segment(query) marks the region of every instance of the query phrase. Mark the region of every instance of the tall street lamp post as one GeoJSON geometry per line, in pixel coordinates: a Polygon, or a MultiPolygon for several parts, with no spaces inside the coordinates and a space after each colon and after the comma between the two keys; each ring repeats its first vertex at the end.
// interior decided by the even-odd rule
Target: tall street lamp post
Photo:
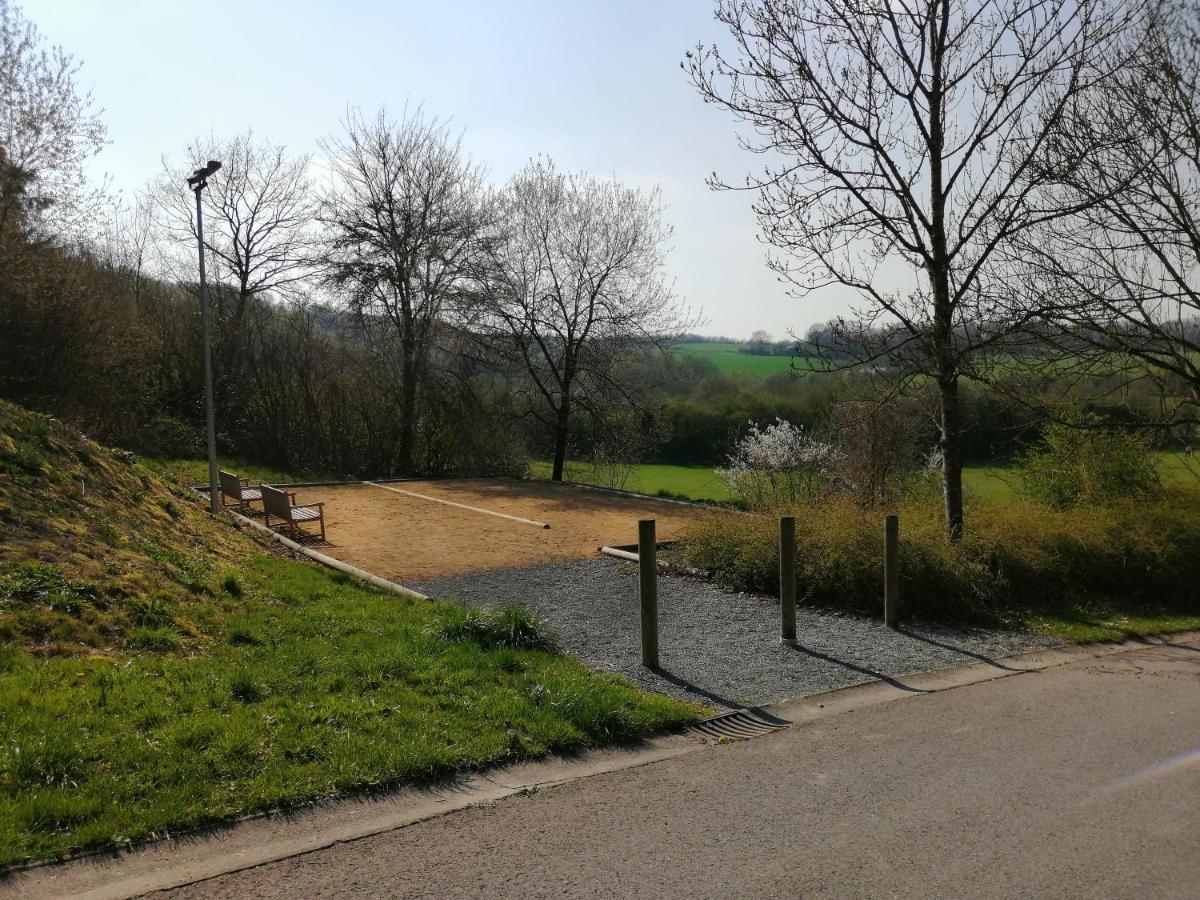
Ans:
{"type": "Polygon", "coordinates": [[[210,512],[216,515],[220,509],[215,434],[215,421],[211,353],[210,329],[206,282],[201,193],[207,185],[207,178],[221,168],[221,162],[210,160],[205,166],[196,170],[187,180],[189,187],[194,191],[196,200],[196,227],[199,255],[199,285],[202,325],[206,415],[207,447],[209,478],[210,512]]]}

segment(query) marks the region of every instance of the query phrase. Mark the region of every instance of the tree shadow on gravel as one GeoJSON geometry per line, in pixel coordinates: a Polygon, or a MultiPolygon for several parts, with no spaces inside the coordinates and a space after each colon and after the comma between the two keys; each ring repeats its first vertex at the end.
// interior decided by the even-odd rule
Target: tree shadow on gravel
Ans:
{"type": "Polygon", "coordinates": [[[678,688],[722,706],[733,709],[745,708],[746,704],[733,700],[700,687],[663,668],[659,668],[651,671],[656,675],[678,688]]]}
{"type": "Polygon", "coordinates": [[[918,688],[908,685],[889,675],[805,647],[798,643],[790,647],[795,651],[816,659],[837,665],[886,683],[903,691],[914,693],[929,693],[929,690],[918,688]]]}
{"type": "Polygon", "coordinates": [[[1010,672],[1017,672],[1028,671],[1025,669],[1006,665],[987,655],[965,649],[958,646],[940,641],[904,628],[896,628],[897,632],[915,640],[978,660],[996,668],[1010,672]]]}

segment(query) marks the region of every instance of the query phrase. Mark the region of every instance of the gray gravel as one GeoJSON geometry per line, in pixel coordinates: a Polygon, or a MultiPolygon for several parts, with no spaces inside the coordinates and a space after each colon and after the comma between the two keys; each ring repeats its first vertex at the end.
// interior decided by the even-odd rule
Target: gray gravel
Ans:
{"type": "Polygon", "coordinates": [[[438,578],[407,585],[431,596],[453,597],[467,604],[500,606],[516,602],[536,609],[555,629],[568,652],[603,670],[619,673],[649,689],[715,707],[736,707],[763,704],[796,695],[877,679],[903,685],[901,675],[988,660],[1059,643],[1054,639],[1031,633],[904,624],[897,632],[879,622],[846,615],[797,609],[798,647],[786,647],[778,642],[778,603],[773,597],[729,592],[701,579],[670,576],[659,577],[660,673],[649,672],[641,666],[637,564],[606,558],[525,568],[438,578]]]}

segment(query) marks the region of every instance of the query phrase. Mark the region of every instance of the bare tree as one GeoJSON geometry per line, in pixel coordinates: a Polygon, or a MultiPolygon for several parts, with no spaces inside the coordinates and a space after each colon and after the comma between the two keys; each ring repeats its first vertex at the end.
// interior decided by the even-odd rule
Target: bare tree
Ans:
{"type": "Polygon", "coordinates": [[[0,161],[25,174],[27,181],[21,191],[30,225],[47,238],[71,232],[96,201],[96,192],[87,189],[83,166],[105,143],[105,128],[93,106],[91,95],[78,89],[75,79],[81,66],[59,47],[46,47],[35,25],[24,17],[19,7],[6,0],[0,0],[0,161]]]}
{"type": "Polygon", "coordinates": [[[220,176],[212,178],[202,196],[205,225],[205,244],[213,266],[212,278],[232,288],[238,301],[232,317],[239,322],[247,304],[255,296],[269,293],[281,295],[292,294],[309,272],[314,235],[311,226],[316,211],[308,173],[311,160],[308,155],[290,156],[285,146],[257,141],[249,131],[226,140],[197,139],[188,146],[183,164],[164,160],[162,177],[152,190],[161,211],[162,224],[169,236],[179,244],[189,272],[194,265],[196,222],[194,196],[183,184],[183,177],[210,158],[223,161],[220,176]]]}
{"type": "Polygon", "coordinates": [[[436,329],[448,306],[461,294],[480,242],[484,220],[482,169],[471,161],[445,124],[425,117],[418,108],[393,121],[383,109],[369,121],[353,109],[344,121],[344,134],[323,143],[333,181],[319,214],[327,232],[329,282],[345,293],[348,304],[365,326],[391,328],[399,342],[401,354],[400,408],[402,425],[399,452],[401,471],[412,471],[417,431],[418,399],[436,329]]]}
{"type": "Polygon", "coordinates": [[[186,175],[209,159],[220,159],[224,166],[202,194],[205,246],[210,266],[211,295],[217,330],[215,367],[217,400],[231,412],[237,408],[236,396],[243,388],[254,338],[250,333],[254,303],[269,296],[286,297],[295,295],[310,270],[315,204],[308,173],[310,159],[308,155],[290,156],[285,146],[257,140],[249,132],[224,140],[211,137],[192,141],[181,163],[164,159],[162,174],[150,190],[165,243],[172,247],[168,262],[182,283],[194,281],[197,226],[194,195],[182,181],[186,175]]]}
{"type": "Polygon", "coordinates": [[[499,200],[497,218],[502,224],[499,239],[491,245],[486,274],[481,281],[482,319],[478,327],[528,378],[534,400],[526,409],[554,433],[553,480],[562,480],[574,408],[581,403],[592,408],[635,400],[622,375],[622,363],[635,353],[664,345],[689,325],[663,270],[670,230],[663,222],[659,191],[645,192],[584,174],[560,172],[549,159],[536,159],[514,177],[499,200]]]}
{"type": "Polygon", "coordinates": [[[1142,34],[1141,51],[1121,71],[1070,111],[1069,125],[1047,151],[1044,168],[1050,202],[1080,207],[1076,216],[1027,236],[1016,248],[1038,296],[1052,296],[1060,346],[1084,363],[1084,371],[1123,369],[1127,379],[1158,380],[1164,402],[1160,424],[1200,421],[1200,3],[1194,0],[1158,3],[1142,34]]]}
{"type": "MultiPolygon", "coordinates": [[[[983,376],[988,355],[1038,314],[1011,303],[1000,249],[1021,233],[1073,211],[1036,202],[1031,166],[1057,132],[1065,108],[1119,63],[1112,51],[1129,15],[1118,0],[719,0],[715,17],[729,28],[734,51],[700,47],[683,64],[702,97],[749,126],[742,144],[769,159],[763,170],[740,185],[757,193],[755,210],[767,241],[780,252],[770,263],[800,296],[827,285],[847,286],[867,302],[837,324],[840,347],[861,347],[853,363],[900,365],[901,381],[928,377],[938,385],[946,529],[952,541],[963,533],[961,378],[983,376]],[[915,285],[896,284],[895,271],[901,266],[913,273],[915,285]]],[[[731,187],[714,176],[713,187],[731,187]]]]}

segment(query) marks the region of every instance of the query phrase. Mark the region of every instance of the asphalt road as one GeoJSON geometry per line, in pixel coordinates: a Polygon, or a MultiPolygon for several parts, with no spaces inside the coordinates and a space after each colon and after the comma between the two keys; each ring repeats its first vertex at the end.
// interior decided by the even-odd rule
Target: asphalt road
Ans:
{"type": "Polygon", "coordinates": [[[1200,897],[1200,642],[1152,647],[843,713],[771,735],[561,785],[207,881],[173,893],[179,897],[485,896],[491,897],[608,896],[1200,897]]]}

